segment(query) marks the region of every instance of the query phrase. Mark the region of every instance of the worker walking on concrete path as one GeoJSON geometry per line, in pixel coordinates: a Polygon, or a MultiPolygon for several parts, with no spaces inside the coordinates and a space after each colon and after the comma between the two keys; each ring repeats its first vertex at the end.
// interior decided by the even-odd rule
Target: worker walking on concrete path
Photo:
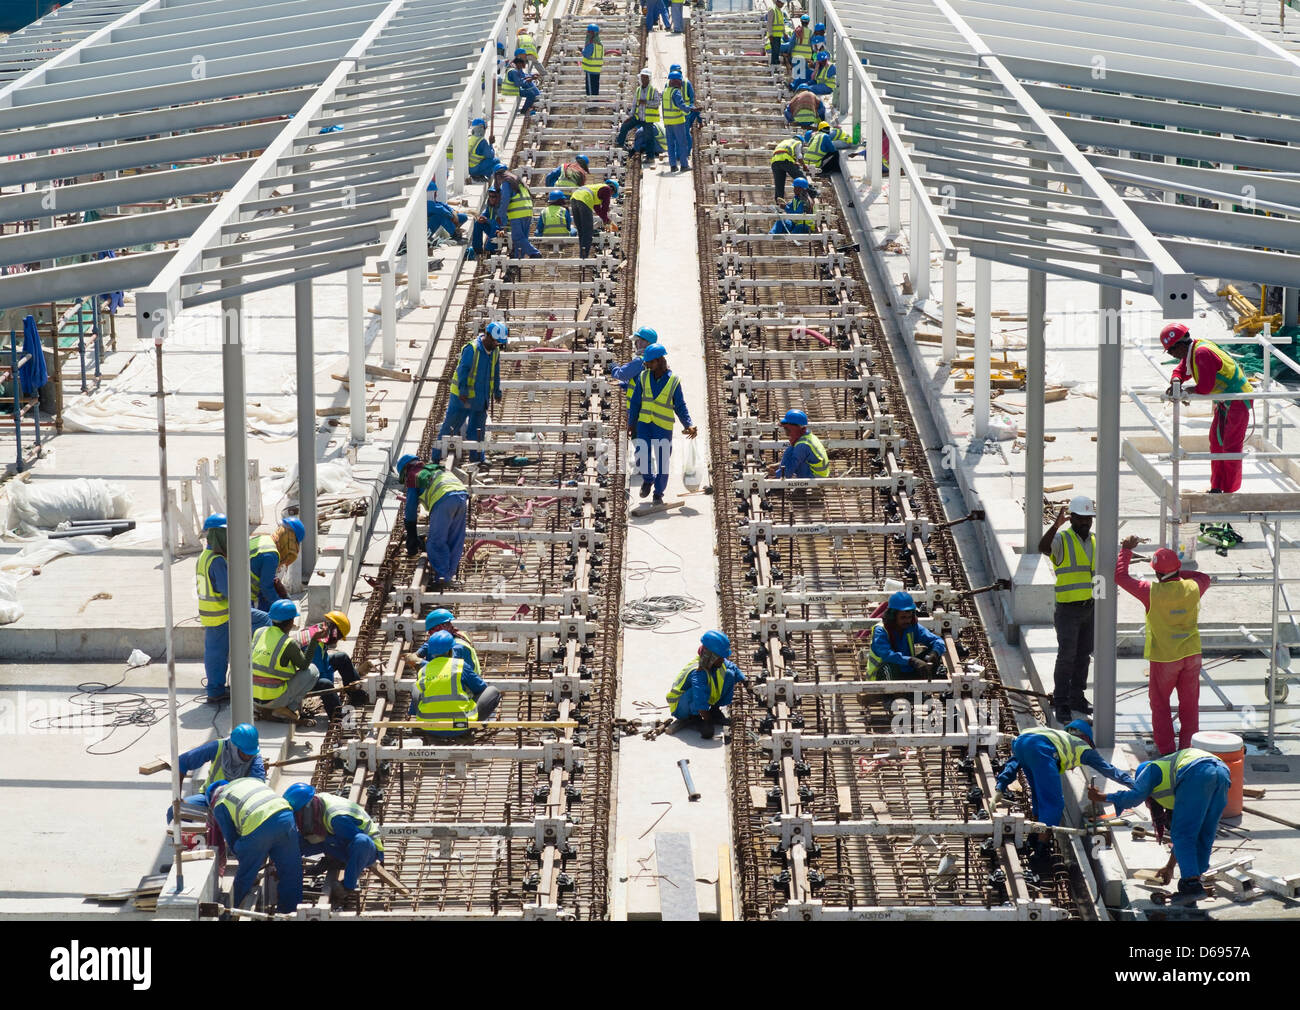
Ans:
{"type": "Polygon", "coordinates": [[[291,808],[299,835],[301,854],[305,856],[324,855],[344,866],[343,879],[330,894],[331,899],[339,901],[356,892],[361,874],[372,864],[383,861],[384,845],[378,826],[360,805],[344,797],[317,791],[308,783],[294,783],[284,792],[284,799],[291,808]]]}
{"type": "Polygon", "coordinates": [[[1100,791],[1090,787],[1088,796],[1095,801],[1113,803],[1116,815],[1145,801],[1152,817],[1159,843],[1168,832],[1173,850],[1170,861],[1160,872],[1161,883],[1169,883],[1176,862],[1181,876],[1175,903],[1190,904],[1208,895],[1200,878],[1209,868],[1219,821],[1227,804],[1231,774],[1226,764],[1214,754],[1195,748],[1185,748],[1140,765],[1135,776],[1137,782],[1127,791],[1102,795],[1100,791]]]}
{"type": "MultiPolygon", "coordinates": [[[[502,401],[500,378],[500,349],[508,344],[508,327],[499,320],[487,324],[482,334],[467,343],[462,349],[452,381],[444,420],[439,431],[439,438],[462,433],[468,441],[485,441],[485,427],[491,401],[502,401]]],[[[485,455],[482,449],[471,449],[468,455],[469,462],[484,462],[485,455]]],[[[431,463],[441,460],[441,449],[435,447],[431,453],[431,463]]]]}
{"type": "Polygon", "coordinates": [[[506,97],[522,97],[524,101],[522,110],[525,115],[534,115],[536,111],[534,107],[541,93],[536,83],[536,77],[525,72],[527,56],[517,50],[510,66],[507,70],[499,90],[500,94],[506,97]]]}
{"type": "MultiPolygon", "coordinates": [[[[206,518],[203,527],[207,544],[199,556],[196,567],[196,591],[200,624],[204,629],[204,661],[207,703],[218,703],[228,700],[227,673],[229,662],[229,593],[227,559],[227,518],[223,513],[213,513],[206,518]]],[[[267,625],[269,621],[266,611],[250,608],[252,633],[267,625]]]]}
{"type": "Polygon", "coordinates": [[[588,258],[594,235],[594,218],[598,216],[607,227],[612,227],[609,215],[611,201],[619,192],[618,183],[611,179],[607,179],[602,183],[576,187],[570,197],[570,207],[573,222],[578,234],[580,258],[588,258]]]}
{"type": "Polygon", "coordinates": [[[887,607],[872,635],[866,675],[868,680],[906,680],[918,675],[928,678],[933,677],[941,662],[940,658],[946,653],[946,646],[942,638],[922,626],[917,619],[915,599],[904,590],[892,594],[887,602],[887,607]]]}
{"type": "Polygon", "coordinates": [[[634,94],[632,107],[628,111],[628,116],[621,125],[616,138],[616,146],[620,148],[625,146],[628,135],[660,121],[662,94],[652,83],[652,71],[648,66],[640,71],[638,88],[634,94]]]}
{"type": "MultiPolygon", "coordinates": [[[[269,611],[270,625],[261,629],[253,636],[252,647],[253,702],[258,715],[266,715],[279,721],[296,722],[305,728],[314,727],[314,719],[299,717],[299,709],[305,696],[317,686],[318,675],[292,630],[299,613],[297,605],[292,600],[278,600],[269,611]]],[[[325,635],[318,627],[315,637],[325,635]]]]}
{"type": "Polygon", "coordinates": [[[532,195],[528,187],[503,165],[498,165],[494,173],[494,183],[502,190],[497,212],[499,224],[510,227],[511,258],[539,258],[541,254],[528,238],[532,223],[533,210],[532,195]]]}
{"type": "Polygon", "coordinates": [[[736,684],[747,682],[744,674],[731,659],[731,642],[722,631],[711,630],[704,633],[696,658],[681,669],[666,696],[669,707],[675,719],[674,730],[688,724],[696,726],[704,739],[714,738],[716,726],[730,724],[730,719],[722,710],[732,703],[736,684]]]}
{"type": "Polygon", "coordinates": [[[1058,644],[1054,675],[1053,701],[1055,718],[1063,725],[1070,721],[1072,711],[1091,716],[1092,708],[1085,695],[1094,639],[1094,610],[1096,537],[1091,531],[1097,508],[1092,499],[1083,494],[1072,498],[1068,508],[1063,507],[1039,542],[1039,552],[1050,556],[1056,573],[1054,622],[1058,644]],[[1068,514],[1070,525],[1063,529],[1068,514]]]}
{"type": "Polygon", "coordinates": [[[447,632],[453,636],[451,656],[464,662],[468,670],[478,677],[482,677],[483,671],[478,655],[469,638],[461,631],[454,626],[454,613],[446,608],[437,608],[425,617],[425,631],[429,638],[413,653],[407,654],[407,663],[425,661],[431,658],[430,645],[434,636],[441,632],[447,632]]]}
{"type": "Polygon", "coordinates": [[[632,335],[635,355],[629,363],[611,369],[611,377],[619,382],[625,394],[626,406],[630,408],[634,391],[633,387],[645,368],[644,354],[648,347],[658,343],[658,335],[656,330],[647,326],[642,326],[632,335]]]}
{"type": "Polygon", "coordinates": [[[808,170],[803,157],[803,146],[799,138],[790,138],[779,142],[775,145],[770,163],[773,177],[775,199],[779,202],[785,199],[785,186],[787,178],[807,178],[808,170]]]}
{"type": "Polygon", "coordinates": [[[275,600],[287,598],[290,594],[278,576],[279,569],[288,567],[297,559],[301,542],[305,536],[305,528],[301,520],[295,517],[284,517],[273,534],[254,534],[249,541],[250,571],[250,595],[252,605],[261,610],[267,610],[275,600]]]}
{"type": "Polygon", "coordinates": [[[450,724],[425,731],[441,736],[456,735],[466,732],[479,722],[489,720],[501,701],[498,688],[488,686],[468,663],[451,655],[455,642],[453,635],[446,631],[437,631],[425,645],[428,659],[418,677],[417,689],[412,695],[410,714],[417,719],[450,724]]]}
{"type": "Polygon", "coordinates": [[[808,82],[808,90],[819,96],[826,96],[833,93],[835,85],[836,69],[830,58],[830,54],[823,50],[816,54],[814,62],[814,68],[812,80],[808,82]]]}
{"type": "Polygon", "coordinates": [[[773,0],[773,4],[766,14],[765,23],[765,29],[770,61],[770,65],[775,66],[780,63],[782,50],[785,38],[787,17],[784,10],[784,0],[773,0]]]}
{"type": "Polygon", "coordinates": [[[277,911],[282,914],[294,913],[302,899],[303,875],[298,832],[290,805],[262,781],[245,777],[226,782],[222,779],[209,787],[208,798],[214,821],[239,864],[232,891],[232,907],[242,907],[268,857],[274,862],[277,875],[277,911]]]}
{"type": "MultiPolygon", "coordinates": [[[[1095,747],[1091,723],[1079,718],[1070,722],[1064,730],[1046,727],[1032,727],[1021,732],[1012,743],[1012,757],[1003,767],[996,780],[996,791],[989,806],[991,812],[1007,799],[1007,792],[1022,768],[1029,783],[1032,818],[1052,827],[1061,825],[1064,812],[1064,794],[1060,776],[1084,765],[1116,783],[1131,787],[1135,781],[1129,774],[1114,767],[1102,757],[1095,747]]],[[[1031,851],[1035,857],[1042,858],[1050,854],[1050,839],[1030,835],[1031,851]]]]}
{"type": "Polygon", "coordinates": [[[805,130],[815,128],[819,122],[825,119],[826,111],[823,102],[808,89],[808,84],[800,82],[795,93],[785,107],[783,113],[786,122],[805,130]]]}
{"type": "Polygon", "coordinates": [[[669,8],[671,17],[672,31],[675,35],[684,33],[684,24],[683,9],[685,0],[669,0],[669,8]]]}
{"type": "Polygon", "coordinates": [[[1168,547],[1155,551],[1151,564],[1158,578],[1154,583],[1134,578],[1129,572],[1133,549],[1140,539],[1131,535],[1121,543],[1115,570],[1116,585],[1142,602],[1146,612],[1146,628],[1144,656],[1150,663],[1148,692],[1154,741],[1159,754],[1171,753],[1175,748],[1170,702],[1171,692],[1177,690],[1179,729],[1177,746],[1187,748],[1199,727],[1199,693],[1202,658],[1198,624],[1200,599],[1211,585],[1210,575],[1199,572],[1182,572],[1178,555],[1168,547]]]}
{"type": "MultiPolygon", "coordinates": [[[[208,771],[198,793],[184,796],[181,801],[184,806],[206,814],[208,810],[207,790],[214,782],[247,777],[262,781],[266,779],[265,763],[260,753],[259,733],[250,723],[241,723],[233,728],[228,739],[213,740],[184,752],[179,757],[179,771],[182,779],[207,763],[208,771]]],[[[169,824],[173,818],[173,809],[169,805],[166,818],[169,824]]]]}
{"type": "Polygon", "coordinates": [[[769,234],[810,234],[815,226],[815,219],[811,216],[815,209],[815,196],[808,179],[800,177],[793,180],[792,185],[794,192],[792,200],[782,205],[778,203],[778,209],[797,216],[786,219],[778,219],[771,228],[769,234]]]}
{"type": "Polygon", "coordinates": [[[678,70],[670,72],[662,97],[662,121],[666,131],[670,172],[690,170],[689,158],[692,152],[692,139],[686,120],[693,110],[685,94],[683,74],[678,70]]]}
{"type": "MultiPolygon", "coordinates": [[[[343,641],[350,632],[350,620],[340,611],[335,610],[325,613],[323,622],[297,632],[296,637],[299,646],[319,676],[313,690],[326,691],[335,686],[335,674],[346,688],[360,680],[350,655],[341,651],[329,651],[331,647],[343,641]]],[[[341,692],[322,693],[320,697],[328,718],[332,720],[342,712],[341,692]]],[[[352,707],[360,707],[370,700],[363,689],[355,688],[346,691],[346,696],[352,707]]]]}
{"type": "Polygon", "coordinates": [[[493,239],[500,227],[497,221],[500,196],[500,189],[492,185],[487,191],[486,204],[483,213],[478,214],[471,228],[471,248],[467,254],[467,259],[475,260],[484,255],[491,255],[497,251],[497,246],[493,239]]]}
{"type": "Polygon", "coordinates": [[[599,35],[600,30],[598,24],[592,23],[587,26],[586,40],[581,54],[581,65],[585,78],[585,94],[589,96],[599,95],[600,76],[603,66],[604,48],[599,35]]]}
{"type": "Polygon", "coordinates": [[[677,377],[669,370],[664,345],[656,343],[648,346],[642,357],[645,367],[632,387],[633,393],[628,409],[628,431],[634,442],[636,468],[641,477],[640,498],[646,498],[653,488],[655,504],[662,504],[669,476],[674,414],[681,421],[687,438],[695,439],[698,432],[692,421],[677,377]]]}
{"type": "Polygon", "coordinates": [[[820,479],[829,475],[829,457],[824,445],[816,435],[810,433],[807,414],[803,410],[791,409],[786,412],[780,422],[789,444],[779,461],[769,466],[767,470],[768,476],[801,479],[820,479]]]}
{"type": "Polygon", "coordinates": [[[571,214],[568,208],[568,197],[561,189],[553,189],[548,195],[548,204],[537,217],[537,235],[543,238],[565,236],[576,233],[576,229],[573,228],[571,214]]]}
{"type": "Polygon", "coordinates": [[[572,162],[563,162],[547,174],[544,181],[547,186],[561,190],[566,196],[570,195],[575,188],[586,184],[590,167],[588,157],[584,154],[577,154],[572,162]]]}

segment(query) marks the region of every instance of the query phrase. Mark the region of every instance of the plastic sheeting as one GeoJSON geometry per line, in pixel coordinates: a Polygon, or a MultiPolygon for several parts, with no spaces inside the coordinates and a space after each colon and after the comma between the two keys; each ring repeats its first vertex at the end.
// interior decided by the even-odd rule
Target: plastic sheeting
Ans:
{"type": "Polygon", "coordinates": [[[17,579],[0,571],[0,625],[10,624],[24,617],[24,610],[18,600],[17,579]]]}
{"type": "Polygon", "coordinates": [[[20,539],[45,535],[41,531],[55,529],[60,523],[72,520],[115,519],[125,518],[130,512],[132,500],[122,485],[98,479],[77,479],[31,482],[17,481],[7,489],[4,530],[20,539]]]}

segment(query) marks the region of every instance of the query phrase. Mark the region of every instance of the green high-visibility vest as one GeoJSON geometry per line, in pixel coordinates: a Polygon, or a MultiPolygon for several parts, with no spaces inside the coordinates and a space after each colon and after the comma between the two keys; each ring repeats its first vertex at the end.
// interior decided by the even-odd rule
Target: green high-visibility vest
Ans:
{"type": "Polygon", "coordinates": [[[586,73],[600,73],[602,69],[603,65],[604,46],[597,40],[592,43],[592,53],[590,57],[584,55],[581,59],[582,70],[586,73]]]}
{"type": "Polygon", "coordinates": [[[1175,803],[1175,794],[1181,771],[1195,761],[1205,758],[1220,759],[1212,753],[1196,748],[1185,748],[1153,761],[1161,773],[1161,781],[1150,797],[1167,809],[1173,810],[1175,803]]]}
{"type": "Polygon", "coordinates": [[[574,188],[570,194],[571,200],[575,200],[585,205],[594,211],[597,204],[601,202],[598,193],[598,187],[593,185],[585,185],[574,188]]]}
{"type": "Polygon", "coordinates": [[[253,679],[253,699],[256,704],[265,705],[272,703],[283,694],[298,669],[284,660],[284,653],[292,637],[275,625],[270,625],[257,631],[253,636],[251,660],[253,679]]]}
{"type": "Polygon", "coordinates": [[[684,89],[676,83],[669,82],[664,90],[662,98],[662,121],[665,126],[685,124],[686,112],[677,106],[673,99],[674,92],[685,95],[684,89]]]}
{"type": "Polygon", "coordinates": [[[810,433],[806,433],[795,443],[807,445],[813,454],[814,458],[810,465],[810,470],[815,478],[827,478],[829,471],[829,460],[827,452],[823,444],[817,436],[810,433]]]}
{"type": "Polygon", "coordinates": [[[555,186],[567,195],[571,195],[573,191],[582,181],[587,176],[579,164],[565,162],[560,166],[561,170],[555,186]]]}
{"type": "Polygon", "coordinates": [[[227,597],[217,591],[211,580],[210,569],[213,562],[220,555],[209,549],[205,549],[199,556],[196,568],[196,589],[200,624],[204,627],[218,627],[227,623],[229,619],[229,606],[227,597]]]}
{"type": "Polygon", "coordinates": [[[1072,528],[1067,527],[1061,530],[1062,542],[1062,562],[1055,567],[1056,577],[1055,599],[1057,603],[1076,602],[1092,599],[1095,564],[1096,536],[1092,533],[1086,546],[1072,528]]]}
{"type": "Polygon", "coordinates": [[[811,28],[804,27],[794,42],[791,53],[792,58],[802,58],[808,62],[812,61],[814,53],[811,41],[812,37],[811,28]]]}
{"type": "MultiPolygon", "coordinates": [[[[472,172],[485,158],[484,150],[491,150],[484,137],[472,137],[468,148],[467,169],[472,172]]],[[[451,153],[450,146],[448,150],[449,156],[451,153]]]]}
{"type": "Polygon", "coordinates": [[[524,49],[526,54],[530,57],[536,59],[538,56],[538,50],[535,41],[531,35],[527,34],[521,34],[517,36],[516,47],[524,49]]]}
{"type": "MultiPolygon", "coordinates": [[[[683,692],[689,676],[699,667],[698,659],[690,662],[684,666],[673,683],[666,697],[670,710],[674,710],[683,692]]],[[[705,671],[709,682],[709,707],[717,705],[722,695],[725,677],[725,664],[721,664],[713,671],[705,671]]]]}
{"type": "MultiPolygon", "coordinates": [[[[895,679],[887,676],[884,672],[888,665],[882,656],[875,651],[875,637],[873,628],[872,643],[869,655],[866,675],[868,680],[895,679]]],[[[915,655],[916,649],[917,630],[918,625],[912,624],[905,631],[906,654],[910,656],[915,655]]],[[[882,621],[877,627],[884,627],[882,621]]],[[[888,629],[885,633],[888,637],[888,629]]]]}
{"type": "MultiPolygon", "coordinates": [[[[430,481],[420,494],[420,500],[426,509],[431,512],[435,504],[448,493],[459,491],[463,492],[467,490],[466,486],[450,473],[444,470],[432,472],[430,481]]],[[[425,476],[422,471],[421,477],[425,476]]]]}
{"type": "Polygon", "coordinates": [[[781,9],[773,7],[773,20],[769,30],[769,37],[773,39],[784,39],[786,20],[784,12],[781,9]]]}
{"type": "Polygon", "coordinates": [[[635,118],[648,123],[655,123],[660,121],[662,95],[652,84],[643,88],[638,86],[634,99],[634,112],[635,118]]]}
{"type": "Polygon", "coordinates": [[[801,146],[800,142],[795,139],[787,139],[776,144],[771,160],[771,164],[776,164],[784,162],[797,163],[801,146]]]}
{"type": "Polygon", "coordinates": [[[1035,735],[1044,736],[1050,740],[1058,755],[1059,770],[1063,773],[1081,766],[1083,755],[1091,747],[1085,741],[1064,731],[1047,727],[1033,727],[1023,731],[1021,735],[1035,735]]]}
{"type": "Polygon", "coordinates": [[[358,804],[343,797],[326,793],[315,794],[322,802],[324,809],[323,821],[330,834],[334,834],[333,824],[334,818],[341,816],[351,818],[357,822],[361,831],[371,838],[377,850],[382,853],[384,849],[382,838],[378,827],[367,812],[358,804]]]}
{"type": "Polygon", "coordinates": [[[669,371],[668,379],[657,396],[651,393],[651,372],[646,368],[639,377],[641,396],[641,405],[637,420],[641,423],[650,423],[669,430],[673,428],[675,414],[673,406],[673,396],[679,385],[678,378],[669,371]]]}
{"type": "MultiPolygon", "coordinates": [[[[280,811],[291,811],[290,804],[259,779],[241,778],[228,783],[220,792],[216,806],[225,808],[240,838],[246,837],[280,811]]],[[[226,839],[232,843],[236,839],[226,839]]]]}
{"type": "Polygon", "coordinates": [[[566,218],[567,210],[563,204],[550,204],[543,209],[541,216],[541,221],[538,234],[544,236],[567,235],[569,226],[566,218]]]}
{"type": "Polygon", "coordinates": [[[532,194],[526,185],[518,181],[514,186],[510,200],[507,206],[507,216],[508,220],[526,219],[532,216],[533,208],[532,194]]]}
{"type": "Polygon", "coordinates": [[[455,729],[467,728],[478,721],[476,701],[463,689],[462,676],[465,666],[464,661],[448,656],[439,656],[430,660],[422,669],[417,702],[417,714],[420,719],[447,721],[451,720],[455,729]]]}
{"type": "MultiPolygon", "coordinates": [[[[249,538],[249,554],[250,562],[260,555],[268,553],[275,554],[277,562],[277,570],[279,566],[279,553],[274,540],[271,536],[263,535],[257,535],[249,538]]],[[[250,564],[250,593],[251,603],[256,604],[260,594],[260,577],[250,564]]]]}
{"type": "Polygon", "coordinates": [[[505,69],[499,88],[499,93],[503,96],[511,96],[518,97],[521,93],[519,86],[509,76],[511,70],[517,69],[512,66],[505,69]]]}
{"type": "MultiPolygon", "coordinates": [[[[453,397],[465,396],[471,400],[475,399],[476,383],[479,367],[479,358],[482,347],[481,338],[475,338],[469,345],[472,349],[472,359],[464,390],[460,388],[458,375],[459,369],[453,374],[450,390],[453,397]]],[[[499,359],[500,347],[498,344],[491,353],[491,374],[496,376],[499,372],[499,359]]]]}

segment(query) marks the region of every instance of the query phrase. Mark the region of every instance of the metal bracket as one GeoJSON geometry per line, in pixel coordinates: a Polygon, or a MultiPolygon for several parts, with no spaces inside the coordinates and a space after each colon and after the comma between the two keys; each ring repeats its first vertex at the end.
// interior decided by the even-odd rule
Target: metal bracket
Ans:
{"type": "Polygon", "coordinates": [[[802,845],[807,849],[811,849],[813,845],[813,820],[809,817],[784,814],[779,817],[780,840],[779,845],[782,851],[788,851],[796,844],[802,845]]]}

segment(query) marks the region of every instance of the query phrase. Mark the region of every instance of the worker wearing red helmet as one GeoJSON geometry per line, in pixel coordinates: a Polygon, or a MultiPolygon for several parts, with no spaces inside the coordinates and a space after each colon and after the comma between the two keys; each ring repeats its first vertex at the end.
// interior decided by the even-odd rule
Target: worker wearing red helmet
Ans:
{"type": "MultiPolygon", "coordinates": [[[[1208,340],[1193,339],[1187,326],[1181,323],[1167,325],[1160,333],[1160,340],[1165,350],[1180,359],[1171,376],[1171,391],[1173,380],[1192,384],[1183,391],[1199,394],[1248,393],[1253,390],[1241,367],[1229,353],[1208,340]]],[[[1251,417],[1251,403],[1247,400],[1215,401],[1209,440],[1211,453],[1241,454],[1251,417]]],[[[1211,493],[1236,492],[1240,488],[1242,476],[1241,459],[1211,459],[1211,493]]]]}
{"type": "Polygon", "coordinates": [[[1135,578],[1128,573],[1133,549],[1140,539],[1130,535],[1121,543],[1115,570],[1115,582],[1122,589],[1142,602],[1146,611],[1146,631],[1144,657],[1150,662],[1149,695],[1154,741],[1159,754],[1168,754],[1176,750],[1169,696],[1177,689],[1179,729],[1177,748],[1188,748],[1199,726],[1199,681],[1202,662],[1198,625],[1199,600],[1210,586],[1210,576],[1199,572],[1182,572],[1178,555],[1168,547],[1157,550],[1150,561],[1157,578],[1155,583],[1135,578]]]}

